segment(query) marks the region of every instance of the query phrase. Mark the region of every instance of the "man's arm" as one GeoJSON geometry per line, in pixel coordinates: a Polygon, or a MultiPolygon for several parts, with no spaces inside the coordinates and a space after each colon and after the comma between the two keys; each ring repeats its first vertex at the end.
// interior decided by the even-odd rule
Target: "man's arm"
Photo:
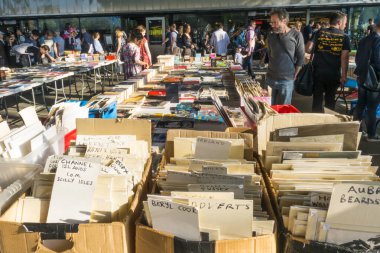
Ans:
{"type": "Polygon", "coordinates": [[[175,43],[176,43],[177,37],[179,35],[175,36],[174,37],[174,32],[170,34],[171,38],[171,42],[170,49],[171,47],[171,52],[173,52],[175,43]]]}
{"type": "Polygon", "coordinates": [[[342,75],[340,81],[340,82],[342,86],[346,83],[347,79],[347,75],[349,60],[349,50],[343,50],[341,56],[341,67],[342,75]]]}
{"type": "Polygon", "coordinates": [[[295,58],[296,60],[295,64],[295,68],[294,79],[296,79],[298,74],[302,67],[304,63],[305,51],[305,49],[303,37],[300,33],[297,39],[297,42],[295,50],[295,58]]]}
{"type": "Polygon", "coordinates": [[[305,48],[305,52],[311,54],[312,50],[314,46],[314,42],[310,40],[306,45],[305,48]]]}
{"type": "Polygon", "coordinates": [[[380,70],[380,39],[377,39],[375,43],[374,42],[373,55],[373,60],[374,58],[373,64],[376,69],[376,70],[380,70]]]}

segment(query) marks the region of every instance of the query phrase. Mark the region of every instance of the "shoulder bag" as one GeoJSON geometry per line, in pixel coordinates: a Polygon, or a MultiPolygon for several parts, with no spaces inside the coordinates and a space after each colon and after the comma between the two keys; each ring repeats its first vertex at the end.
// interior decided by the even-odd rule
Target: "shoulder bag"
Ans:
{"type": "Polygon", "coordinates": [[[373,49],[375,44],[376,38],[375,38],[371,44],[370,55],[368,62],[368,72],[366,81],[362,84],[363,88],[373,92],[380,92],[380,85],[379,80],[380,75],[379,71],[375,68],[371,62],[371,60],[373,56],[373,49]]]}

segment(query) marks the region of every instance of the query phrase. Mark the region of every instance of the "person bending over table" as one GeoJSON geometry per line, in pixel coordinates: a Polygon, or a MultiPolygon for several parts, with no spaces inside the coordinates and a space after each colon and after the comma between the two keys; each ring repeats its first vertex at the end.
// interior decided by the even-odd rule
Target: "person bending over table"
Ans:
{"type": "Polygon", "coordinates": [[[56,62],[56,61],[50,54],[50,48],[46,45],[44,45],[40,47],[40,63],[45,64],[43,65],[48,64],[52,62],[56,62]]]}

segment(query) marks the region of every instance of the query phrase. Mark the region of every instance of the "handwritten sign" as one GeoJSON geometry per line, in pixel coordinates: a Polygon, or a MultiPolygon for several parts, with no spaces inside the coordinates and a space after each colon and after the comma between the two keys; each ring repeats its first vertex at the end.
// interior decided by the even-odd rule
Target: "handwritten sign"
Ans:
{"type": "Polygon", "coordinates": [[[172,197],[185,198],[200,198],[219,199],[234,199],[234,193],[232,192],[201,192],[197,191],[191,192],[193,191],[185,192],[180,192],[172,191],[171,194],[172,197]]]}
{"type": "Polygon", "coordinates": [[[311,206],[313,207],[326,208],[326,209],[328,208],[330,203],[331,195],[330,193],[323,193],[313,192],[315,193],[311,193],[311,206]]]}
{"type": "Polygon", "coordinates": [[[188,190],[194,192],[230,192],[234,193],[235,198],[238,199],[243,199],[244,197],[244,187],[243,185],[225,184],[189,184],[188,186],[188,190]]]}
{"type": "Polygon", "coordinates": [[[223,164],[221,163],[209,161],[197,159],[193,159],[189,161],[191,162],[190,163],[189,170],[196,171],[202,171],[203,166],[206,165],[222,166],[223,164]]]}
{"type": "Polygon", "coordinates": [[[334,187],[326,220],[326,223],[342,224],[356,226],[358,230],[366,231],[365,227],[376,228],[380,233],[380,219],[378,219],[378,215],[380,212],[380,183],[376,182],[369,182],[367,183],[348,183],[336,184],[334,187]]]}
{"type": "Polygon", "coordinates": [[[111,164],[107,166],[103,165],[101,167],[101,172],[102,174],[117,175],[125,175],[129,174],[129,171],[127,167],[123,162],[118,159],[117,159],[111,163],[111,164]]]}
{"type": "Polygon", "coordinates": [[[216,184],[231,184],[244,185],[245,180],[244,176],[237,176],[225,175],[209,174],[201,173],[197,173],[197,174],[199,177],[199,183],[204,184],[209,184],[213,183],[216,184]]]}
{"type": "Polygon", "coordinates": [[[161,231],[169,233],[186,240],[197,241],[201,240],[200,234],[198,209],[192,206],[181,204],[174,203],[169,201],[157,199],[148,199],[148,205],[152,220],[153,228],[161,231]]]}
{"type": "Polygon", "coordinates": [[[202,172],[204,173],[213,174],[222,175],[226,175],[228,174],[228,170],[227,167],[221,166],[216,166],[204,165],[206,166],[202,166],[202,172]]]}
{"type": "Polygon", "coordinates": [[[200,227],[210,228],[215,229],[215,228],[220,229],[220,233],[221,239],[231,239],[252,237],[252,232],[253,200],[234,200],[202,199],[193,198],[189,200],[190,205],[196,207],[199,211],[200,227]]]}
{"type": "Polygon", "coordinates": [[[57,169],[59,161],[65,158],[74,158],[70,156],[60,155],[51,155],[53,156],[49,156],[45,165],[44,169],[44,173],[55,173],[57,169]]]}
{"type": "Polygon", "coordinates": [[[196,141],[195,149],[195,153],[194,157],[197,159],[212,159],[219,160],[228,159],[231,149],[231,142],[227,141],[209,138],[198,137],[196,141]]]}
{"type": "Polygon", "coordinates": [[[86,152],[85,157],[90,157],[101,158],[102,162],[102,164],[109,164],[110,162],[118,159],[123,161],[125,158],[129,156],[129,150],[113,148],[106,148],[100,147],[88,146],[86,152]]]}
{"type": "Polygon", "coordinates": [[[100,161],[95,159],[75,158],[63,158],[58,163],[50,204],[47,222],[50,223],[85,223],[89,222],[92,208],[93,195],[94,195],[97,179],[101,169],[100,161]]]}
{"type": "Polygon", "coordinates": [[[172,171],[168,171],[167,174],[167,182],[187,183],[189,184],[194,183],[198,183],[198,176],[189,172],[182,172],[172,171]]]}
{"type": "Polygon", "coordinates": [[[111,148],[121,148],[125,146],[128,146],[128,143],[132,141],[136,141],[136,136],[134,135],[78,135],[77,137],[76,144],[79,145],[92,146],[96,147],[111,148]]]}

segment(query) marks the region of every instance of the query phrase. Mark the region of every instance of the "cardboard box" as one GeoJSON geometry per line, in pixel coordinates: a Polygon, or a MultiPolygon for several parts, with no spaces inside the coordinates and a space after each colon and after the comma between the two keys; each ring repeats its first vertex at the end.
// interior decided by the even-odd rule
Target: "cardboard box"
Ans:
{"type": "MultiPolygon", "coordinates": [[[[224,240],[208,242],[193,242],[184,240],[167,233],[160,232],[145,225],[142,217],[136,224],[136,253],[181,253],[185,252],[202,253],[259,253],[273,253],[280,252],[280,248],[277,239],[277,227],[275,227],[275,232],[271,235],[267,235],[255,237],[232,240],[224,240]]],[[[274,211],[273,211],[268,193],[264,186],[263,191],[262,203],[270,216],[272,218],[277,222],[274,211]]],[[[157,183],[152,188],[152,193],[157,193],[158,191],[157,183]]],[[[160,167],[164,167],[165,163],[165,157],[160,166],[160,167]]]]}
{"type": "Polygon", "coordinates": [[[77,119],[77,135],[136,135],[137,140],[143,140],[148,142],[149,151],[150,150],[152,141],[151,138],[152,129],[150,120],[142,120],[120,119],[77,119]]]}
{"type": "Polygon", "coordinates": [[[343,253],[351,253],[353,252],[358,253],[377,252],[375,251],[367,251],[369,250],[363,248],[361,251],[360,249],[353,251],[352,249],[342,246],[314,241],[307,241],[307,240],[289,235],[286,240],[286,244],[284,248],[284,253],[295,253],[293,252],[302,253],[338,253],[336,252],[343,253]]]}
{"type": "Polygon", "coordinates": [[[255,143],[254,150],[261,154],[262,154],[262,151],[266,149],[266,145],[270,138],[270,134],[275,130],[280,128],[284,128],[296,126],[304,126],[311,125],[332,123],[343,122],[351,121],[351,117],[344,115],[314,114],[316,113],[300,113],[296,114],[280,114],[271,116],[259,122],[257,126],[257,138],[255,138],[254,143],[255,143]]]}
{"type": "MultiPolygon", "coordinates": [[[[135,224],[142,211],[142,202],[150,191],[151,173],[151,167],[152,159],[150,158],[146,163],[141,182],[135,186],[134,195],[125,205],[121,206],[117,212],[111,216],[119,217],[116,222],[108,223],[72,224],[55,225],[38,223],[30,225],[11,222],[0,222],[0,252],[5,253],[23,253],[35,252],[42,253],[63,252],[72,253],[76,252],[85,253],[121,253],[126,252],[131,253],[135,253],[135,224]],[[62,249],[56,249],[51,250],[43,245],[44,240],[53,238],[70,242],[62,249]]],[[[151,123],[147,120],[133,120],[123,119],[119,120],[111,119],[77,119],[77,129],[78,135],[103,135],[132,134],[136,135],[137,140],[143,140],[147,141],[150,149],[151,143],[151,123]]]]}
{"type": "MultiPolygon", "coordinates": [[[[277,239],[277,229],[275,226],[275,232],[271,235],[267,235],[255,237],[232,240],[223,240],[208,242],[193,242],[184,240],[167,233],[160,232],[145,225],[142,217],[136,224],[136,253],[181,253],[185,252],[202,253],[273,253],[281,252],[277,239]]],[[[277,224],[277,221],[274,211],[271,206],[269,195],[265,187],[263,189],[263,205],[272,219],[273,218],[277,224]]],[[[154,184],[152,193],[156,193],[158,190],[157,184],[154,184]]],[[[160,166],[163,167],[165,163],[165,158],[160,166]]]]}
{"type": "Polygon", "coordinates": [[[174,137],[191,138],[202,137],[211,138],[234,139],[244,139],[245,144],[244,151],[244,157],[246,160],[253,161],[254,159],[253,153],[254,151],[254,147],[253,136],[252,134],[236,132],[222,132],[206,131],[184,130],[169,130],[167,133],[167,139],[165,149],[165,157],[167,161],[170,161],[170,157],[174,157],[174,137]]]}
{"type": "MultiPolygon", "coordinates": [[[[277,235],[276,226],[274,234],[255,237],[232,240],[223,240],[207,242],[193,242],[181,239],[170,234],[161,232],[144,225],[142,217],[136,225],[136,253],[182,253],[186,252],[201,253],[276,253],[279,248],[276,239],[277,235]]],[[[228,132],[197,131],[189,130],[169,130],[165,150],[165,154],[159,167],[164,168],[166,163],[174,154],[174,144],[173,142],[175,137],[185,137],[192,138],[200,136],[211,138],[227,138],[234,139],[243,138],[245,141],[245,154],[244,158],[251,161],[254,160],[253,153],[253,135],[246,133],[240,133],[248,129],[234,129],[230,128],[228,132]]],[[[277,222],[275,214],[272,208],[269,196],[265,186],[262,193],[262,205],[266,210],[271,218],[277,222]]],[[[158,193],[159,190],[155,182],[152,188],[154,193],[158,193]]],[[[261,184],[265,185],[263,179],[261,184]]]]}
{"type": "Polygon", "coordinates": [[[276,242],[275,235],[268,235],[243,239],[214,241],[210,242],[192,242],[180,239],[172,235],[160,232],[141,224],[137,224],[136,233],[136,253],[181,253],[185,252],[202,253],[266,253],[276,253],[276,242]]]}

